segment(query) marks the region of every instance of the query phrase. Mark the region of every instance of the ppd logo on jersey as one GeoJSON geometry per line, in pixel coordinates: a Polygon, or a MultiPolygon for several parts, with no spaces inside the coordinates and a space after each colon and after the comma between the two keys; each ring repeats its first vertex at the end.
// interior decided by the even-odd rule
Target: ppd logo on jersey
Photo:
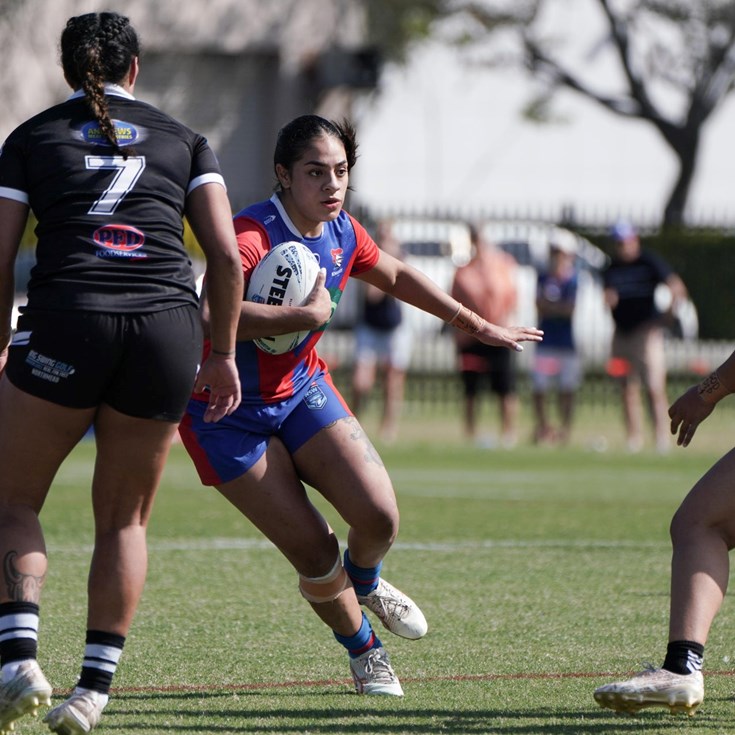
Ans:
{"type": "MultiPolygon", "coordinates": [[[[114,130],[118,145],[123,146],[132,145],[139,139],[140,135],[137,128],[130,123],[113,119],[114,130]]],[[[81,133],[82,137],[87,143],[105,145],[109,146],[110,143],[107,137],[102,131],[97,121],[92,121],[85,124],[81,129],[81,133]]]]}
{"type": "Polygon", "coordinates": [[[133,252],[144,246],[145,234],[133,226],[118,224],[109,224],[97,229],[93,234],[93,238],[96,244],[105,249],[97,254],[101,257],[146,257],[145,254],[133,252]]]}

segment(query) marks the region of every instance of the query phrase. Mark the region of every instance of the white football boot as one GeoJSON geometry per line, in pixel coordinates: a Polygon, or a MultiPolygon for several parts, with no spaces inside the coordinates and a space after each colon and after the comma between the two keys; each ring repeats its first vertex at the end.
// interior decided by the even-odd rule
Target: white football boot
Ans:
{"type": "Polygon", "coordinates": [[[378,695],[403,696],[403,691],[399,681],[390,663],[389,656],[382,646],[370,650],[355,658],[350,658],[350,666],[357,693],[367,695],[378,695]]]}
{"type": "Polygon", "coordinates": [[[366,595],[358,595],[357,598],[360,604],[365,606],[373,612],[390,632],[408,639],[419,639],[427,633],[428,627],[427,621],[418,606],[406,595],[380,577],[377,588],[366,595]]]}
{"type": "Polygon", "coordinates": [[[43,674],[36,660],[28,660],[21,663],[12,679],[0,686],[0,735],[12,732],[16,720],[26,714],[36,715],[39,707],[51,703],[52,688],[43,674]]]}
{"type": "Polygon", "coordinates": [[[86,735],[99,723],[102,712],[107,703],[107,696],[91,690],[75,688],[71,696],[63,702],[48,712],[44,719],[50,730],[59,735],[86,735]]]}
{"type": "Polygon", "coordinates": [[[630,679],[602,686],[595,690],[594,697],[600,706],[620,712],[635,713],[644,708],[654,706],[669,707],[672,713],[683,712],[692,716],[705,697],[702,672],[698,671],[685,675],[678,674],[662,669],[649,668],[639,673],[630,679]]]}

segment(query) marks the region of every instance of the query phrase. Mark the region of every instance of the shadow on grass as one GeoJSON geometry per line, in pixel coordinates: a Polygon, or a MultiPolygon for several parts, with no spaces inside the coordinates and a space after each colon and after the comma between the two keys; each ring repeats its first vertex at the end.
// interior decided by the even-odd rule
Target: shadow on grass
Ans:
{"type": "MultiPolygon", "coordinates": [[[[700,733],[735,732],[735,716],[723,718],[720,710],[717,716],[701,712],[694,717],[674,716],[663,710],[650,710],[636,717],[621,716],[605,710],[569,710],[544,707],[536,709],[470,709],[452,710],[440,707],[404,708],[403,702],[387,699],[380,702],[390,706],[361,708],[339,707],[264,707],[250,708],[244,700],[262,696],[262,692],[238,692],[233,702],[233,692],[126,693],[119,696],[120,703],[128,703],[120,709],[109,707],[111,717],[104,722],[106,731],[146,733],[255,733],[279,735],[293,733],[357,735],[380,733],[384,735],[442,733],[469,735],[625,735],[629,733],[679,733],[693,728],[700,733]]],[[[345,692],[344,697],[355,698],[354,693],[345,692]]]]}

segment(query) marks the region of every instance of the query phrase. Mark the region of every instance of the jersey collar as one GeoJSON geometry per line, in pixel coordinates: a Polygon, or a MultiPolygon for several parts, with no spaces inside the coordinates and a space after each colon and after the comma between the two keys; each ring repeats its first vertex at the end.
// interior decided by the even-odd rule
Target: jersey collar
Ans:
{"type": "Polygon", "coordinates": [[[274,193],[271,197],[271,202],[273,203],[287,227],[296,237],[300,241],[305,238],[294,224],[287,213],[277,193],[274,193]]]}
{"type": "MultiPolygon", "coordinates": [[[[133,100],[136,98],[119,85],[109,83],[105,83],[104,88],[105,94],[108,95],[118,96],[133,100]]],[[[85,96],[84,91],[80,89],[74,92],[68,99],[70,100],[85,96]]]]}

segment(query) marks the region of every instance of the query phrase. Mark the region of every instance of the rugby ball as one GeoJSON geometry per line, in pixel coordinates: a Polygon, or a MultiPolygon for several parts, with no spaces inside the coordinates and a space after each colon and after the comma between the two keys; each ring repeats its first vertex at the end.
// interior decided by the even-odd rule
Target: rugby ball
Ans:
{"type": "MultiPolygon", "coordinates": [[[[265,255],[252,272],[246,293],[246,301],[276,305],[299,306],[303,304],[313,289],[320,267],[317,257],[304,244],[294,241],[288,241],[275,246],[265,255]]],[[[270,337],[257,338],[253,340],[257,347],[270,354],[279,355],[295,349],[310,334],[309,329],[270,337]]]]}

